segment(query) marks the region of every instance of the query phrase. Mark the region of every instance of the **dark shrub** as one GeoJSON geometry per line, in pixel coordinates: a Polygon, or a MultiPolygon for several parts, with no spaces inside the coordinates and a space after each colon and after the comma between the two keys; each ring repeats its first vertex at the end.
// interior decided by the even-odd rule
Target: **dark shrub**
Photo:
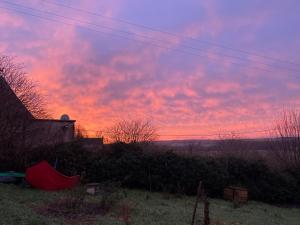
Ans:
{"type": "Polygon", "coordinates": [[[97,155],[87,152],[78,142],[49,147],[42,147],[25,152],[22,156],[6,154],[0,157],[1,169],[8,170],[18,170],[23,171],[29,166],[42,160],[46,160],[52,165],[57,164],[57,169],[61,172],[67,175],[81,174],[82,172],[86,172],[87,180],[91,182],[103,182],[108,181],[120,183],[123,187],[144,189],[152,191],[160,191],[185,194],[191,195],[196,193],[197,187],[200,180],[203,182],[207,194],[212,197],[222,197],[224,188],[230,185],[246,187],[249,191],[250,199],[258,200],[273,203],[300,203],[300,169],[290,169],[286,171],[276,171],[272,170],[266,165],[264,161],[244,160],[239,158],[229,157],[214,158],[206,157],[190,157],[177,155],[171,152],[144,153],[139,145],[131,144],[118,143],[108,146],[109,151],[105,154],[97,155]]]}
{"type": "Polygon", "coordinates": [[[6,154],[6,157],[0,158],[1,166],[1,170],[4,171],[14,170],[17,171],[25,171],[27,167],[44,160],[48,161],[52,166],[56,165],[58,170],[66,175],[70,175],[79,174],[85,171],[87,167],[92,160],[92,154],[88,153],[79,143],[75,142],[70,143],[52,146],[44,146],[32,149],[24,150],[17,158],[15,154],[6,154]]]}
{"type": "Polygon", "coordinates": [[[174,193],[195,194],[199,181],[202,180],[208,195],[212,197],[222,197],[224,187],[231,185],[240,186],[248,188],[251,199],[274,203],[281,203],[286,202],[291,203],[300,202],[299,195],[300,191],[299,189],[300,173],[288,171],[273,171],[262,161],[251,161],[233,157],[213,158],[206,157],[196,158],[186,157],[177,155],[170,152],[146,154],[138,147],[133,145],[119,144],[112,146],[113,150],[110,154],[100,157],[93,162],[89,168],[88,173],[88,179],[93,182],[101,182],[107,180],[120,182],[124,187],[144,189],[156,191],[165,191],[174,193]]]}
{"type": "Polygon", "coordinates": [[[78,142],[71,142],[73,143],[59,144],[61,145],[40,147],[32,150],[26,154],[27,158],[25,167],[31,166],[30,165],[44,160],[48,161],[51,165],[55,165],[57,170],[67,175],[71,175],[80,174],[85,171],[86,171],[87,167],[92,160],[92,155],[85,150],[78,142]]]}

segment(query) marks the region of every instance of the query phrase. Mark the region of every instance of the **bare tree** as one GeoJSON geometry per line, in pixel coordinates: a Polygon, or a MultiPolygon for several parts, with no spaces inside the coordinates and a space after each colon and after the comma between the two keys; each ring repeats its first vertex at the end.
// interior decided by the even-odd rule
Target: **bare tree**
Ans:
{"type": "Polygon", "coordinates": [[[156,129],[150,121],[137,120],[133,120],[129,121],[124,120],[122,121],[118,122],[114,125],[112,127],[108,128],[106,133],[108,138],[110,142],[115,142],[136,143],[144,143],[151,142],[157,139],[158,137],[157,131],[156,129]]]}
{"type": "Polygon", "coordinates": [[[28,78],[27,74],[24,72],[24,68],[23,64],[17,63],[14,62],[14,58],[8,56],[0,55],[0,76],[4,77],[4,78],[10,87],[19,99],[35,118],[44,118],[49,117],[46,112],[45,107],[45,101],[43,97],[39,93],[35,84],[32,80],[28,78]]]}
{"type": "Polygon", "coordinates": [[[273,134],[272,141],[273,145],[272,146],[274,152],[280,161],[286,166],[291,166],[300,167],[300,112],[296,110],[290,109],[292,110],[285,110],[283,111],[280,119],[276,122],[273,134]]]}
{"type": "Polygon", "coordinates": [[[89,136],[87,131],[84,127],[79,124],[78,123],[75,127],[75,138],[77,139],[81,139],[88,138],[89,136]]]}

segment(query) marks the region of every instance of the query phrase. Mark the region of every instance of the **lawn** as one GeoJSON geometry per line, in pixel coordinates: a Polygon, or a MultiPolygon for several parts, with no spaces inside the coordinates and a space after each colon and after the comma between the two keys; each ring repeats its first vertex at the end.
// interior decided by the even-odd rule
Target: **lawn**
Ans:
{"type": "MultiPolygon", "coordinates": [[[[47,192],[31,189],[23,189],[13,185],[8,185],[0,184],[0,225],[48,225],[71,224],[75,225],[80,224],[111,225],[126,224],[120,220],[120,207],[117,206],[104,216],[99,215],[91,218],[73,220],[73,221],[42,214],[38,210],[53,202],[57,201],[68,194],[68,191],[56,192],[47,192]]],[[[160,193],[151,193],[143,191],[131,190],[121,190],[121,198],[118,205],[130,205],[129,215],[130,225],[188,225],[190,224],[194,203],[194,197],[181,196],[176,196],[160,193]]],[[[218,225],[300,225],[300,209],[292,208],[284,208],[273,206],[267,204],[251,201],[247,204],[238,208],[234,208],[232,203],[220,200],[210,199],[210,216],[213,224],[218,225]]],[[[200,222],[202,214],[202,204],[200,204],[197,224],[201,224],[200,222]]],[[[87,201],[96,202],[99,197],[89,196],[87,201]]]]}

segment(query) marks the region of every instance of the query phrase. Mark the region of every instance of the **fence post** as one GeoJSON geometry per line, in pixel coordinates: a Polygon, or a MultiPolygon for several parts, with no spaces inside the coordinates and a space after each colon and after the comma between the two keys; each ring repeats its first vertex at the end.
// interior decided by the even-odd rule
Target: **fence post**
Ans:
{"type": "Polygon", "coordinates": [[[209,203],[206,196],[205,195],[204,206],[204,225],[208,225],[210,224],[209,211],[209,203]]]}
{"type": "Polygon", "coordinates": [[[191,225],[194,225],[195,217],[198,204],[198,202],[201,196],[202,192],[202,181],[200,181],[199,184],[197,192],[197,195],[195,204],[193,213],[191,225]]]}

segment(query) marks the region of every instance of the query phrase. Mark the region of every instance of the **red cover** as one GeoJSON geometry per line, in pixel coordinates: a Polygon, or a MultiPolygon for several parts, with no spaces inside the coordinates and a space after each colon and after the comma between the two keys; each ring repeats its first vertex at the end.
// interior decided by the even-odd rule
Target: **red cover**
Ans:
{"type": "Polygon", "coordinates": [[[71,188],[75,186],[79,183],[80,179],[80,176],[75,176],[69,177],[62,174],[57,171],[46,161],[43,161],[31,167],[27,168],[26,173],[26,179],[29,184],[36,188],[49,191],[61,190],[62,189],[71,188]]]}

